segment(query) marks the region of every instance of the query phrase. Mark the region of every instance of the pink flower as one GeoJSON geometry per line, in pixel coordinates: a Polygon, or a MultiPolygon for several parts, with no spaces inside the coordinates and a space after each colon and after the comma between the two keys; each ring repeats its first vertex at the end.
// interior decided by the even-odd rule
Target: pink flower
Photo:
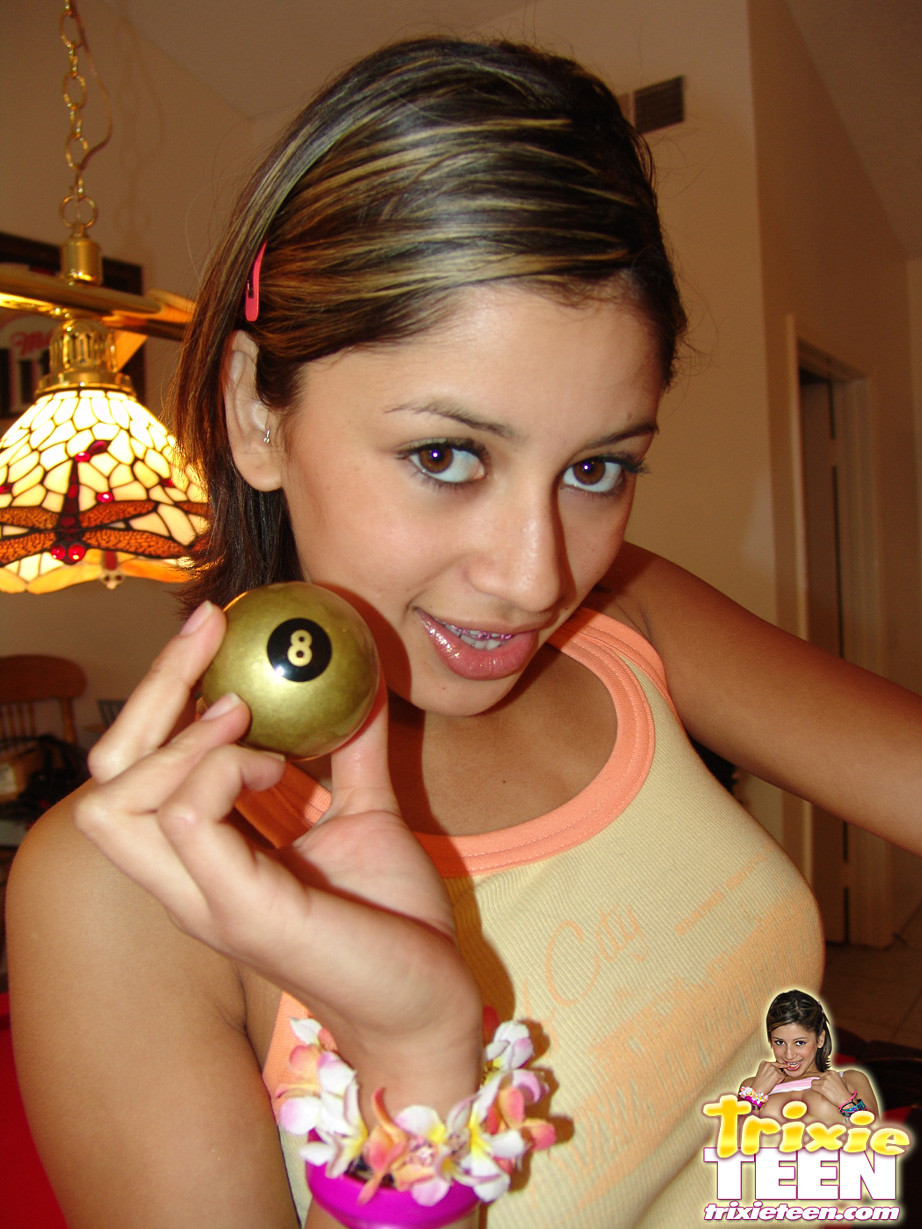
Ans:
{"type": "Polygon", "coordinates": [[[516,1021],[509,1021],[500,1024],[497,1028],[492,1041],[485,1047],[484,1056],[488,1069],[505,1074],[521,1067],[530,1060],[534,1052],[530,1036],[524,1024],[516,1021]]]}
{"type": "Polygon", "coordinates": [[[356,1073],[334,1053],[324,1051],[320,1056],[317,1065],[317,1074],[320,1085],[319,1110],[314,1130],[316,1137],[299,1150],[302,1157],[314,1165],[325,1165],[329,1176],[336,1177],[344,1173],[361,1154],[367,1138],[367,1131],[361,1116],[358,1101],[358,1085],[356,1073]]]}
{"type": "Polygon", "coordinates": [[[546,1121],[528,1116],[528,1107],[547,1094],[547,1085],[536,1072],[522,1069],[534,1052],[526,1026],[514,1022],[500,1025],[485,1052],[485,1078],[479,1092],[456,1103],[443,1121],[434,1109],[413,1104],[391,1118],[380,1088],[371,1099],[376,1121],[369,1133],[359,1111],[357,1073],[335,1053],[332,1036],[309,1018],[290,1022],[301,1043],[290,1052],[288,1080],[275,1095],[283,1102],[278,1112],[279,1123],[288,1131],[312,1134],[300,1153],[311,1165],[324,1166],[329,1177],[342,1176],[359,1158],[371,1175],[363,1186],[359,1201],[367,1202],[387,1177],[398,1191],[409,1191],[418,1205],[431,1206],[443,1199],[453,1182],[465,1183],[486,1203],[496,1199],[509,1188],[511,1174],[527,1150],[547,1148],[557,1140],[554,1127],[546,1121]]]}
{"type": "Polygon", "coordinates": [[[470,1147],[467,1157],[458,1162],[463,1175],[460,1179],[472,1186],[482,1202],[490,1202],[500,1197],[508,1188],[511,1174],[517,1163],[530,1147],[545,1148],[556,1142],[556,1129],[544,1120],[527,1117],[526,1107],[547,1094],[547,1087],[542,1079],[532,1071],[519,1069],[533,1054],[532,1044],[523,1025],[514,1023],[500,1026],[493,1044],[484,1051],[493,1074],[489,1074],[472,1104],[470,1115],[470,1147]]]}
{"type": "Polygon", "coordinates": [[[282,1128],[294,1134],[305,1134],[316,1126],[321,1108],[318,1099],[321,1089],[317,1069],[322,1054],[336,1051],[332,1035],[313,1018],[289,1020],[292,1029],[303,1044],[295,1046],[290,1053],[287,1074],[291,1078],[277,1089],[273,1098],[275,1104],[277,1121],[282,1128]]]}
{"type": "Polygon", "coordinates": [[[456,1176],[453,1153],[466,1145],[466,1137],[459,1134],[465,1126],[470,1103],[469,1098],[451,1110],[444,1124],[434,1109],[420,1106],[408,1106],[392,1119],[385,1108],[382,1090],[378,1090],[372,1101],[378,1122],[372,1130],[363,1155],[374,1174],[363,1192],[362,1201],[369,1198],[385,1176],[390,1175],[397,1190],[409,1190],[416,1202],[424,1206],[432,1206],[443,1198],[456,1176]]]}

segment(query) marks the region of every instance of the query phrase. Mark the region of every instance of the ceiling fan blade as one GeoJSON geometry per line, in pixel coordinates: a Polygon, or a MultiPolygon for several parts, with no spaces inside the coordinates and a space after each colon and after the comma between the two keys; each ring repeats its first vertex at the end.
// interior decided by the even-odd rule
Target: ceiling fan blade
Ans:
{"type": "Polygon", "coordinates": [[[180,340],[192,309],[191,301],[167,292],[155,291],[147,295],[138,295],[94,285],[73,285],[58,277],[31,271],[18,265],[0,264],[0,307],[19,311],[36,312],[58,316],[74,313],[94,316],[113,329],[123,329],[173,340],[180,340]]]}

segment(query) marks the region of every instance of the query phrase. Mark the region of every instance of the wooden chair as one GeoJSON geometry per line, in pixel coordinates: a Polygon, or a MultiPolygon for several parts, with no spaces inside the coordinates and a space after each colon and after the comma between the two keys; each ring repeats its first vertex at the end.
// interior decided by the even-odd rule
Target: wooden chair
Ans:
{"type": "Polygon", "coordinates": [[[72,700],[84,693],[87,679],[82,668],[74,662],[63,658],[41,655],[14,655],[0,657],[0,737],[6,746],[26,745],[39,734],[53,732],[36,727],[36,706],[48,701],[58,701],[63,738],[70,742],[77,742],[72,700]]]}
{"type": "Polygon", "coordinates": [[[98,699],[97,703],[100,715],[104,728],[108,729],[118,716],[122,708],[127,701],[123,699],[98,699]]]}

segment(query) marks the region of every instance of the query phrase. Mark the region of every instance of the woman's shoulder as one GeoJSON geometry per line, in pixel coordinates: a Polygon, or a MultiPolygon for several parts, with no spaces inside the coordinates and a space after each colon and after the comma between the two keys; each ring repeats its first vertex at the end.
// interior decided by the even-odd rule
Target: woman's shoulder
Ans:
{"type": "MultiPolygon", "coordinates": [[[[104,956],[104,970],[110,970],[114,981],[124,975],[124,964],[130,962],[136,973],[173,980],[176,967],[182,968],[190,994],[198,988],[224,996],[234,984],[239,998],[239,984],[229,963],[178,931],[160,904],[115,868],[74,825],[76,796],[93,785],[89,783],[44,814],[29,831],[13,862],[7,896],[11,980],[27,987],[36,982],[38,969],[58,964],[74,971],[104,956]]],[[[132,817],[126,815],[126,839],[131,839],[132,817]]]]}
{"type": "Polygon", "coordinates": [[[658,557],[624,542],[612,567],[587,596],[583,606],[606,615],[637,633],[645,639],[650,640],[649,626],[644,611],[643,594],[645,589],[643,576],[646,570],[660,561],[658,557]]]}
{"type": "Polygon", "coordinates": [[[248,1035],[247,994],[234,964],[178,930],[160,903],[114,868],[75,827],[73,797],[51,810],[33,827],[16,856],[9,883],[7,925],[12,1016],[18,1077],[39,1151],[69,1222],[75,1226],[118,1223],[145,1200],[147,1188],[161,1190],[163,1207],[157,1224],[188,1225],[190,1212],[207,1199],[222,1223],[239,1223],[225,1204],[234,1188],[225,1160],[237,1157],[268,1210],[263,1224],[290,1225],[290,1205],[274,1124],[248,1035]]]}
{"type": "Polygon", "coordinates": [[[849,1088],[854,1088],[856,1084],[861,1086],[871,1088],[869,1075],[865,1070],[858,1068],[845,1069],[841,1068],[834,1068],[834,1073],[840,1076],[849,1088]]]}
{"type": "Polygon", "coordinates": [[[7,902],[12,930],[12,956],[16,960],[21,942],[28,943],[30,934],[37,930],[41,938],[40,954],[46,952],[58,929],[80,917],[84,921],[79,933],[83,938],[92,933],[100,917],[111,907],[117,907],[125,930],[119,929],[119,935],[130,933],[132,913],[143,913],[139,895],[77,829],[73,820],[78,796],[93,787],[88,783],[48,811],[30,828],[12,863],[7,902]]]}

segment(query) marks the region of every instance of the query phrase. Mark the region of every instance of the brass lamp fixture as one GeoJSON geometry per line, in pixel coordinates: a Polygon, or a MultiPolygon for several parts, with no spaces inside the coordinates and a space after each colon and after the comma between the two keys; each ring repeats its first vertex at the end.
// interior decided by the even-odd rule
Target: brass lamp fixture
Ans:
{"type": "Polygon", "coordinates": [[[111,134],[108,100],[95,70],[74,0],[67,0],[61,19],[61,36],[70,56],[63,94],[72,122],[65,155],[75,180],[60,209],[71,235],[61,248],[61,277],[33,273],[15,266],[0,266],[0,306],[54,315],[60,322],[51,334],[49,374],[39,382],[37,400],[0,439],[0,592],[48,592],[98,577],[111,588],[128,574],[172,582],[183,579],[189,545],[204,526],[205,497],[192,469],[174,461],[175,441],[163,424],[137,401],[129,377],[119,369],[148,334],[178,338],[191,313],[191,302],[159,291],[140,297],[102,287],[100,248],[86,233],[96,221],[96,204],[84,192],[83,172],[90,157],[107,143],[111,134]],[[106,136],[91,148],[82,132],[82,113],[87,87],[79,66],[81,50],[98,84],[109,116],[106,136]]]}

